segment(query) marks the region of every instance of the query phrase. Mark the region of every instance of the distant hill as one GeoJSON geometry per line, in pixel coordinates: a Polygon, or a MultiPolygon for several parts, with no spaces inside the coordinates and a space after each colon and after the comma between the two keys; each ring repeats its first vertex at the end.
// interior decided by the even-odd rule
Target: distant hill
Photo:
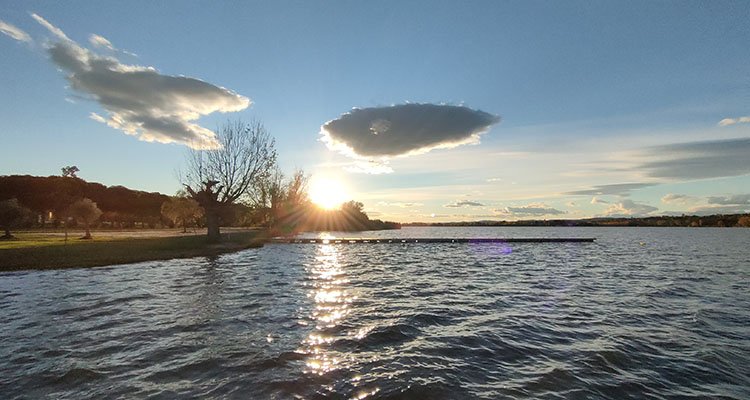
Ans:
{"type": "Polygon", "coordinates": [[[160,207],[170,197],[160,193],[133,190],[122,186],[107,186],[94,182],[88,182],[80,178],[55,176],[44,177],[25,175],[13,175],[9,176],[0,176],[0,200],[15,198],[23,205],[36,213],[39,225],[50,223],[56,226],[61,220],[61,215],[74,201],[84,198],[88,198],[95,202],[103,212],[101,220],[104,224],[115,227],[152,226],[162,223],[160,207]]]}
{"type": "Polygon", "coordinates": [[[445,226],[449,227],[456,226],[580,226],[584,227],[597,226],[632,226],[655,227],[750,227],[750,214],[738,214],[720,215],[704,216],[691,215],[671,216],[660,216],[637,218],[627,218],[623,217],[613,218],[595,218],[574,220],[570,219],[535,220],[503,221],[484,220],[480,221],[447,222],[429,223],[416,222],[401,224],[405,226],[445,226]]]}

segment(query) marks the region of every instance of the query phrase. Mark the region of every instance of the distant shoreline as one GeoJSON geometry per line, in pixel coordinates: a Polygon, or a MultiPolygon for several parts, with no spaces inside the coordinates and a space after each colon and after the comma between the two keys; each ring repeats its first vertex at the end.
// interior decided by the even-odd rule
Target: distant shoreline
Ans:
{"type": "Polygon", "coordinates": [[[717,214],[715,215],[700,216],[694,215],[667,216],[641,217],[643,218],[623,217],[576,219],[527,220],[511,221],[496,221],[492,220],[449,222],[418,222],[402,223],[402,227],[418,227],[422,226],[445,227],[573,227],[625,227],[629,226],[638,227],[750,227],[750,214],[733,214],[727,215],[717,214]]]}

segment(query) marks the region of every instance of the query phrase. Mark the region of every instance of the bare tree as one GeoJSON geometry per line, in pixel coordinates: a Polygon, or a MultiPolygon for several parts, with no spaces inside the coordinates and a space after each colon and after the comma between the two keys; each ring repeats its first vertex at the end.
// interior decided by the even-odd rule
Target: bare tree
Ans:
{"type": "Polygon", "coordinates": [[[187,233],[187,227],[195,223],[195,221],[203,215],[203,211],[197,201],[191,198],[186,197],[184,192],[173,197],[163,203],[161,207],[161,212],[163,215],[174,223],[183,227],[183,233],[187,233]]]}
{"type": "Polygon", "coordinates": [[[277,156],[275,148],[275,141],[261,123],[257,121],[246,124],[240,121],[225,123],[216,133],[219,149],[193,150],[189,153],[187,170],[184,175],[182,184],[193,199],[204,208],[209,241],[220,242],[220,214],[222,209],[241,200],[245,200],[252,203],[254,199],[247,199],[258,192],[252,189],[262,183],[275,169],[277,156]]]}
{"type": "Polygon", "coordinates": [[[90,231],[90,225],[94,222],[101,216],[102,212],[98,207],[96,203],[87,198],[85,198],[72,203],[68,210],[68,214],[79,222],[84,224],[85,230],[85,235],[80,239],[91,239],[92,237],[90,231]]]}

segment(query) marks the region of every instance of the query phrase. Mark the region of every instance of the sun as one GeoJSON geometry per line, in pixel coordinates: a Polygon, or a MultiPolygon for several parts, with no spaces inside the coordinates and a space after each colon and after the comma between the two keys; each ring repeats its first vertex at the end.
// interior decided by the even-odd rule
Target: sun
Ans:
{"type": "Polygon", "coordinates": [[[348,192],[342,183],[335,179],[322,177],[320,178],[313,178],[310,184],[309,194],[311,201],[323,209],[330,210],[338,208],[343,203],[349,199],[348,192]]]}

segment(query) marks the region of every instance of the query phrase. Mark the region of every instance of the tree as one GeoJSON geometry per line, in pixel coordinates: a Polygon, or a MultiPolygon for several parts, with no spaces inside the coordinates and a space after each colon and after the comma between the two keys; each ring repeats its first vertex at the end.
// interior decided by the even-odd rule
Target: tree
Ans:
{"type": "Polygon", "coordinates": [[[0,201],[0,225],[5,231],[4,235],[0,237],[0,239],[7,240],[15,238],[10,231],[10,229],[20,224],[24,217],[30,213],[31,211],[20,205],[17,199],[13,198],[4,201],[0,201]]]}
{"type": "Polygon", "coordinates": [[[183,233],[187,233],[187,227],[195,223],[195,221],[203,215],[203,211],[197,201],[189,197],[183,192],[171,198],[162,204],[161,208],[161,212],[164,216],[175,224],[183,226],[183,233]]]}
{"type": "Polygon", "coordinates": [[[238,120],[237,122],[228,122],[215,132],[219,147],[214,149],[192,150],[189,155],[187,169],[182,184],[193,199],[204,209],[209,241],[214,242],[220,241],[220,217],[222,210],[242,199],[252,201],[253,188],[262,183],[275,169],[277,156],[275,146],[275,141],[261,123],[256,121],[246,124],[238,120]]]}
{"type": "Polygon", "coordinates": [[[85,230],[85,235],[80,239],[91,239],[92,237],[90,231],[90,225],[94,222],[101,216],[102,212],[97,206],[97,204],[88,198],[84,198],[71,204],[68,210],[68,215],[72,217],[80,223],[84,224],[85,230]]]}
{"type": "Polygon", "coordinates": [[[77,178],[76,173],[80,171],[80,169],[76,166],[68,166],[61,168],[63,178],[64,177],[70,177],[77,178]]]}

